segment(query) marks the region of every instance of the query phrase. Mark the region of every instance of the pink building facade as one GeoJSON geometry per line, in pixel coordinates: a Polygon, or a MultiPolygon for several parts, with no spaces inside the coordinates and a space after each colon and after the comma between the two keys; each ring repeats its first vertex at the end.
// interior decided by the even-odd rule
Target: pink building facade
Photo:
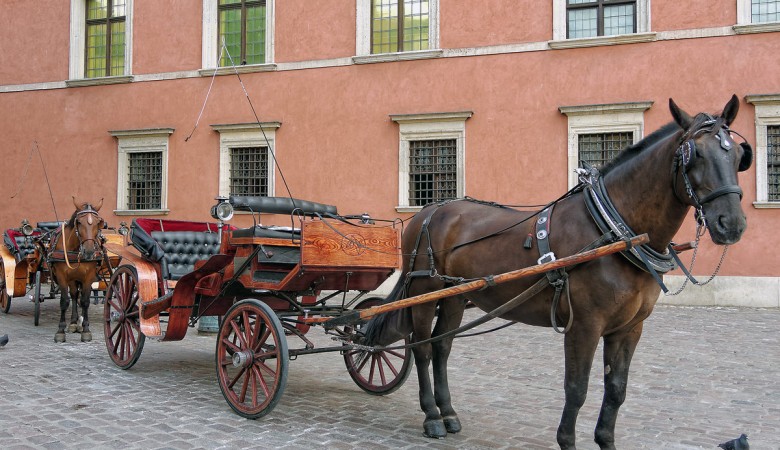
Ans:
{"type": "MultiPolygon", "coordinates": [[[[487,1],[407,0],[401,4],[404,26],[393,28],[399,3],[376,0],[313,1],[309,0],[70,0],[37,2],[5,0],[0,8],[0,149],[4,168],[0,183],[0,226],[13,228],[24,218],[34,221],[55,220],[49,188],[60,220],[72,211],[71,197],[95,201],[103,197],[102,215],[113,226],[138,216],[207,221],[215,197],[238,191],[300,198],[337,205],[341,213],[408,218],[428,199],[467,196],[514,205],[539,205],[557,198],[576,183],[573,171],[581,158],[607,158],[614,145],[637,141],[670,121],[669,97],[690,113],[718,111],[734,93],[741,99],[739,116],[732,126],[754,144],[755,165],[739,175],[748,227],[742,241],[730,248],[718,278],[706,288],[691,288],[670,302],[780,307],[780,239],[775,231],[780,223],[780,68],[780,1],[754,0],[616,0],[570,1],[491,0],[487,1]],[[432,183],[419,182],[420,153],[443,155],[432,183]],[[225,52],[229,50],[238,68],[231,67],[225,52]]],[[[694,272],[703,276],[714,271],[722,250],[706,241],[701,247],[694,272]]],[[[691,216],[677,241],[694,240],[694,224],[691,216]]],[[[679,269],[671,273],[669,285],[681,284],[679,269]]]]}

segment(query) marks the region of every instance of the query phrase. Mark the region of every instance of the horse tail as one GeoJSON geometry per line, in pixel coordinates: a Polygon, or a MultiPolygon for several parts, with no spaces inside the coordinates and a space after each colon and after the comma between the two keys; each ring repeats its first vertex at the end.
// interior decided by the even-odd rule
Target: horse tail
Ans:
{"type": "MultiPolygon", "coordinates": [[[[403,339],[411,333],[413,324],[412,320],[411,307],[392,311],[378,315],[369,320],[362,330],[364,337],[364,345],[372,346],[377,345],[385,346],[403,339]]],[[[382,304],[384,304],[399,300],[403,297],[405,288],[405,277],[402,275],[389,295],[383,300],[382,304]]]]}

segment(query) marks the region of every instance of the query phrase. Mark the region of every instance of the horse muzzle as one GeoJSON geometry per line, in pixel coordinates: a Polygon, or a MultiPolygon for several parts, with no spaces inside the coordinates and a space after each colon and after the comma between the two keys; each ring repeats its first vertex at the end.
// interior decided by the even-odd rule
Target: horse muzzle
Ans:
{"type": "Polygon", "coordinates": [[[739,241],[747,226],[746,216],[740,211],[735,214],[715,214],[708,218],[708,227],[711,238],[715,244],[722,245],[730,245],[739,241]]]}

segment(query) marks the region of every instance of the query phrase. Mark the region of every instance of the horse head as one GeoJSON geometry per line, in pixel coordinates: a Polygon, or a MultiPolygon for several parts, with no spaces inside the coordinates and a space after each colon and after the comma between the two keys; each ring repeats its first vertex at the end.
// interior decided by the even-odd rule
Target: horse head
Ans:
{"type": "Polygon", "coordinates": [[[78,240],[80,260],[91,260],[96,259],[102,248],[101,231],[105,223],[98,213],[103,203],[103,198],[96,206],[86,202],[78,203],[73,196],[74,205],[76,209],[67,225],[74,230],[78,240]]]}
{"type": "Polygon", "coordinates": [[[696,208],[698,219],[706,225],[714,244],[725,245],[736,243],[741,237],[747,225],[746,218],[741,205],[742,191],[738,183],[738,172],[747,170],[752,165],[752,148],[746,141],[738,145],[733,140],[732,133],[740,135],[728,128],[736,117],[739,107],[739,99],[734,95],[724,108],[720,116],[713,116],[703,113],[693,117],[678,107],[672,99],[669,100],[670,109],[675,121],[683,130],[680,144],[676,151],[673,169],[674,173],[674,193],[680,201],[696,208]]]}

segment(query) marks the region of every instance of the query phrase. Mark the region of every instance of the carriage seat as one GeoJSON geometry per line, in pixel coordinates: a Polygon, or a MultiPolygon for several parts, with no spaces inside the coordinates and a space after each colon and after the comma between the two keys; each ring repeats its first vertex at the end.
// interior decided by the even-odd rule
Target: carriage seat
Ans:
{"type": "Polygon", "coordinates": [[[269,227],[258,225],[253,227],[241,229],[237,229],[232,232],[232,236],[235,238],[250,237],[264,238],[279,239],[300,239],[300,229],[296,229],[273,227],[269,227]]]}
{"type": "MultiPolygon", "coordinates": [[[[25,236],[17,230],[13,229],[9,229],[4,232],[3,241],[8,249],[14,256],[17,262],[21,261],[23,259],[29,254],[33,253],[35,250],[35,246],[33,240],[25,236]]],[[[38,230],[33,232],[33,236],[41,234],[38,230]]]]}
{"type": "Polygon", "coordinates": [[[195,231],[154,231],[150,234],[163,251],[162,261],[166,264],[171,279],[177,280],[186,274],[192,272],[196,261],[205,260],[219,252],[219,238],[217,233],[211,233],[195,231]]]}
{"type": "Polygon", "coordinates": [[[299,213],[304,215],[311,216],[330,214],[337,215],[337,210],[336,206],[319,203],[287,197],[240,196],[230,196],[229,201],[236,211],[246,211],[254,213],[277,214],[286,214],[299,213]]]}
{"type": "Polygon", "coordinates": [[[50,221],[46,222],[39,222],[35,225],[43,232],[48,232],[55,231],[61,227],[64,221],[50,221]]]}

